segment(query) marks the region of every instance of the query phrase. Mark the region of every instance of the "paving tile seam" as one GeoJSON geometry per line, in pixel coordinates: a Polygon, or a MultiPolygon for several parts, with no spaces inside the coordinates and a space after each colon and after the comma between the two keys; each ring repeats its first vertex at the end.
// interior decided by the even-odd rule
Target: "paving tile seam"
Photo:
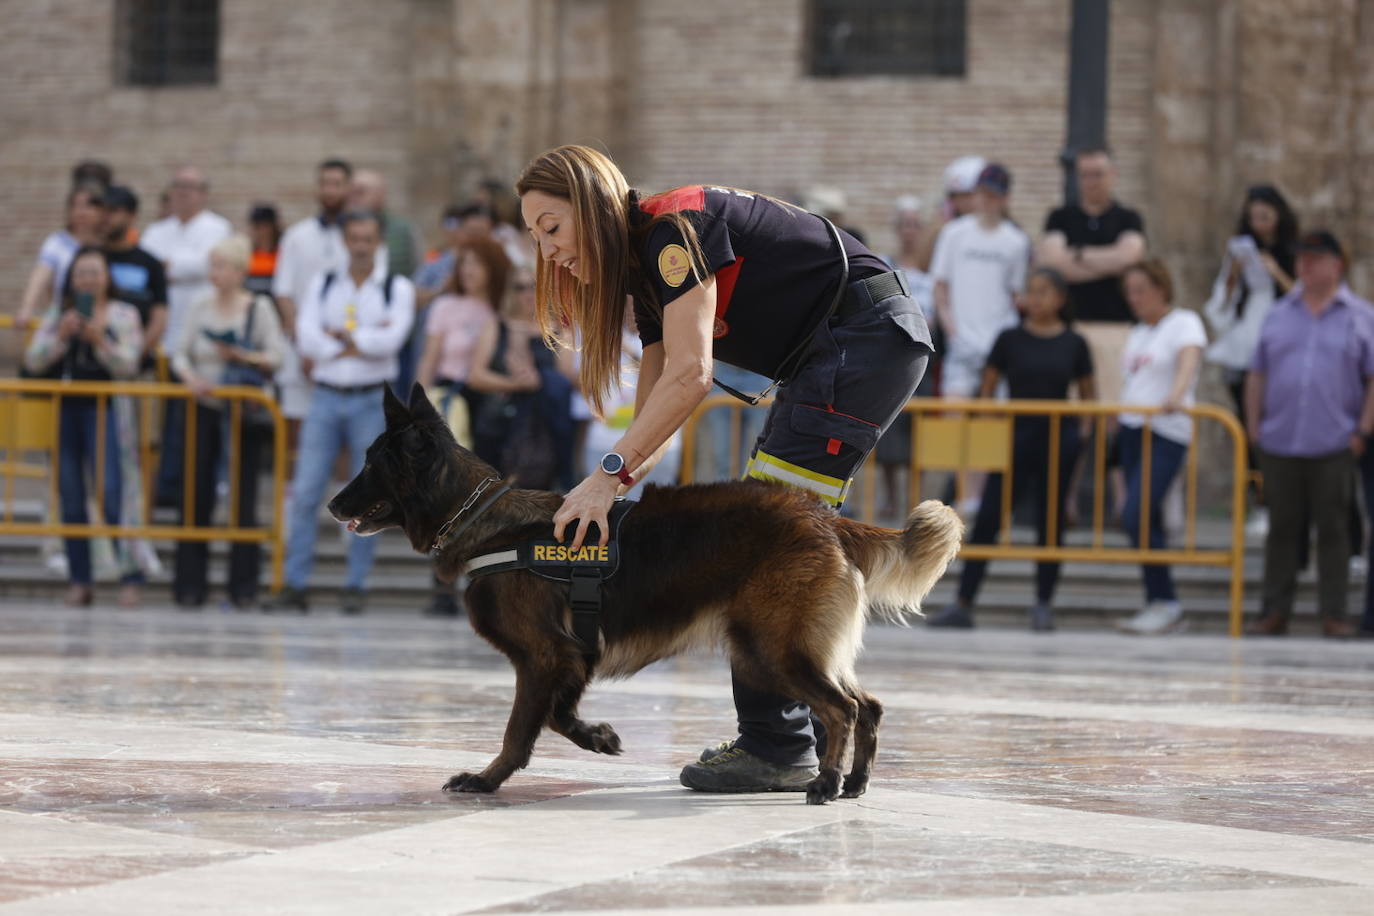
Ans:
{"type": "MultiPolygon", "coordinates": [[[[884,788],[880,796],[893,799],[895,807],[884,808],[867,801],[865,810],[886,818],[932,817],[948,819],[947,832],[996,836],[1007,839],[1053,843],[1078,848],[1107,850],[1128,855],[1157,857],[1211,866],[1308,878],[1374,888],[1374,870],[1368,869],[1369,844],[1174,820],[1080,810],[1012,801],[917,792],[898,788],[884,788]],[[1048,840],[1033,823],[1055,821],[1084,828],[1072,834],[1063,829],[1048,840]],[[1185,840],[1195,840],[1203,846],[1194,853],[1181,848],[1185,840]],[[1153,845],[1167,829],[1167,847],[1153,845]],[[1336,861],[1329,869],[1314,861],[1321,859],[1336,861]],[[1273,856],[1273,863],[1262,864],[1254,857],[1273,856]],[[958,813],[932,814],[931,809],[958,813]],[[1073,838],[1091,836],[1094,842],[1073,838]]],[[[920,821],[930,829],[939,829],[940,821],[920,821]]]]}
{"type": "MultiPolygon", "coordinates": [[[[1234,916],[1240,912],[1252,916],[1288,916],[1297,911],[1321,912],[1322,916],[1368,915],[1368,891],[1358,886],[1313,887],[1146,892],[1134,891],[1076,895],[1004,896],[971,897],[949,900],[917,898],[856,904],[829,901],[779,905],[746,905],[729,908],[727,912],[741,916],[792,916],[799,913],[814,913],[829,916],[910,916],[913,912],[926,916],[985,916],[1015,913],[1021,916],[1071,916],[1178,916],[1179,912],[1197,916],[1234,916]]],[[[686,907],[655,908],[653,916],[715,916],[722,911],[716,907],[686,907]]],[[[577,911],[577,916],[645,916],[642,909],[603,908],[577,911]]]]}
{"type": "MultiPolygon", "coordinates": [[[[437,665],[421,669],[400,666],[350,665],[305,659],[215,658],[178,659],[154,656],[158,664],[155,672],[136,672],[176,677],[179,661],[185,672],[205,679],[210,674],[230,674],[236,679],[247,679],[257,674],[292,671],[317,677],[356,678],[360,671],[389,682],[431,682],[438,679],[479,676],[504,685],[513,685],[513,675],[499,669],[507,663],[501,656],[490,656],[481,668],[437,665]]],[[[1178,680],[1178,671],[1167,683],[1159,684],[1157,676],[1143,670],[1137,675],[1104,669],[1100,675],[1078,672],[1011,670],[995,667],[999,685],[1010,687],[1042,684],[1046,679],[1059,686],[1092,689],[1107,685],[1120,693],[1136,689],[1178,693],[1201,690],[1223,691],[1276,689],[1265,681],[1277,673],[1272,669],[1259,667],[1222,672],[1207,668],[1207,676],[1191,680],[1178,680]]],[[[97,676],[129,675],[131,659],[115,657],[52,659],[0,658],[0,672],[38,675],[51,672],[97,676]]],[[[1282,685],[1282,689],[1301,695],[1329,695],[1374,694],[1374,670],[1367,675],[1349,671],[1316,672],[1306,669],[1299,673],[1320,683],[1282,685]],[[1332,686],[1332,680],[1361,682],[1332,686]]],[[[689,684],[701,688],[722,687],[718,679],[726,670],[723,657],[687,655],[678,660],[711,658],[719,664],[710,672],[651,667],[633,677],[634,682],[670,681],[675,685],[689,684]]],[[[937,666],[920,672],[921,676],[937,682],[943,673],[970,671],[943,658],[937,666]]],[[[396,650],[411,648],[413,644],[397,644],[396,650]]],[[[904,657],[903,665],[913,661],[904,657]]]]}

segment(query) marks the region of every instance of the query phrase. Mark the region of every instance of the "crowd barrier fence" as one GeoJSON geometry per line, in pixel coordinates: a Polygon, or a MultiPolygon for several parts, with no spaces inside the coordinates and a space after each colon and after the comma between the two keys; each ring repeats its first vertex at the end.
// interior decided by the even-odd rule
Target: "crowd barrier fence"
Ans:
{"type": "MultiPolygon", "coordinates": [[[[903,410],[912,416],[908,486],[918,490],[923,472],[942,471],[956,474],[956,503],[962,503],[968,472],[1003,473],[1000,543],[984,545],[964,544],[960,557],[967,559],[1214,566],[1230,570],[1229,633],[1241,636],[1244,587],[1244,531],[1246,488],[1252,480],[1247,464],[1247,444],[1243,429],[1231,412],[1211,404],[1198,404],[1180,411],[1194,418],[1194,442],[1188,449],[1183,477],[1185,512],[1182,547],[1149,548],[1150,500],[1141,500],[1139,547],[1107,545],[1106,479],[1109,427],[1122,412],[1150,416],[1166,413],[1160,408],[1085,401],[979,400],[912,399],[903,410]],[[1013,426],[1016,417],[1043,417],[1048,421],[1047,546],[1011,544],[1014,496],[1012,492],[1013,426]],[[1219,424],[1230,444],[1229,543],[1223,547],[1201,547],[1197,541],[1199,429],[1212,422],[1219,424]],[[1063,520],[1058,517],[1061,427],[1064,422],[1078,422],[1087,426],[1079,461],[1090,461],[1093,482],[1090,544],[1056,546],[1063,520]]],[[[731,477],[740,476],[739,411],[750,408],[730,396],[711,396],[696,409],[684,427],[680,481],[696,482],[697,428],[710,410],[731,410],[731,477]]],[[[875,522],[876,466],[871,454],[855,481],[862,490],[856,517],[875,522]]],[[[1152,428],[1145,424],[1142,441],[1141,492],[1150,492],[1152,428]]]]}
{"type": "MultiPolygon", "coordinates": [[[[143,381],[101,382],[34,379],[0,379],[0,478],[3,488],[3,510],[0,514],[0,536],[33,536],[139,538],[154,540],[253,542],[265,543],[270,549],[271,590],[281,588],[284,558],[284,501],[287,467],[286,422],[273,396],[263,389],[246,386],[218,386],[208,394],[226,403],[229,412],[227,524],[195,525],[195,470],[199,459],[214,460],[197,454],[195,397],[189,388],[182,384],[143,381]],[[151,432],[160,426],[161,407],[171,400],[186,403],[182,522],[178,524],[74,524],[21,521],[14,517],[16,478],[47,478],[49,506],[59,506],[57,465],[59,460],[61,406],[64,398],[95,398],[98,421],[95,455],[103,457],[107,448],[105,418],[114,398],[128,398],[135,403],[145,520],[151,519],[157,456],[151,432]],[[261,407],[269,416],[272,429],[272,509],[269,523],[252,527],[240,526],[238,515],[243,410],[250,405],[261,407]]],[[[101,506],[105,482],[105,461],[96,459],[94,466],[93,502],[101,506]]]]}

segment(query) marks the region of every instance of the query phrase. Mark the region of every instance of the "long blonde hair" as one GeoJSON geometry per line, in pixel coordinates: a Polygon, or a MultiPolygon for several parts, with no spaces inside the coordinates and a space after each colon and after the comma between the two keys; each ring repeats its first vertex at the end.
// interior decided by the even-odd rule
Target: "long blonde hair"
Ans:
{"type": "MultiPolygon", "coordinates": [[[[570,202],[579,258],[589,278],[584,284],[541,257],[537,258],[536,278],[537,314],[542,333],[550,348],[564,345],[563,331],[570,323],[581,329],[582,353],[580,372],[581,390],[596,414],[601,415],[606,398],[619,388],[621,334],[627,295],[642,294],[639,259],[632,240],[630,220],[631,190],[621,171],[605,154],[583,145],[562,145],[539,156],[526,167],[515,185],[518,196],[536,190],[570,202]]],[[[673,222],[687,242],[693,275],[702,280],[704,260],[695,228],[683,213],[663,213],[648,225],[667,220],[673,222]]]]}

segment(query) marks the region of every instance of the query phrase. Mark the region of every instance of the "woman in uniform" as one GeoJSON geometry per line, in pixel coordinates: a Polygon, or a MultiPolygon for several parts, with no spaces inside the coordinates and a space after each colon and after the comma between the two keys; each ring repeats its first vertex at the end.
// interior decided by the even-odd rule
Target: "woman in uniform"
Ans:
{"type": "MultiPolygon", "coordinates": [[[[619,490],[648,473],[663,448],[712,388],[712,358],[775,379],[775,398],[745,476],[803,487],[836,509],[843,503],[854,473],[916,389],[931,351],[930,333],[904,278],[852,237],[822,218],[763,195],[731,188],[689,185],[648,197],[630,188],[616,164],[597,150],[570,144],[535,158],[516,183],[524,220],[539,252],[537,287],[540,325],[549,340],[570,323],[582,336],[581,390],[597,412],[619,384],[621,324],[629,296],[644,349],[636,391],[634,420],[597,468],[568,494],[554,521],[557,539],[570,529],[572,546],[579,547],[593,522],[605,543],[607,514],[619,490]]],[[[803,704],[752,688],[735,676],[734,690],[740,736],[710,749],[682,772],[682,784],[697,790],[727,792],[802,790],[817,773],[816,724],[803,704]]],[[[766,393],[727,391],[754,401],[766,393]]]]}

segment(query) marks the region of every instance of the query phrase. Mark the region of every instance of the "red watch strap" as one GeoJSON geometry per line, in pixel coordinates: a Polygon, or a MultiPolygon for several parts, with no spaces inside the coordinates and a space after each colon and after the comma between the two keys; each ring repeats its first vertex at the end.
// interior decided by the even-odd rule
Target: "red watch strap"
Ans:
{"type": "Polygon", "coordinates": [[[634,484],[634,478],[629,473],[625,466],[622,466],[616,475],[625,486],[630,486],[634,484]]]}

